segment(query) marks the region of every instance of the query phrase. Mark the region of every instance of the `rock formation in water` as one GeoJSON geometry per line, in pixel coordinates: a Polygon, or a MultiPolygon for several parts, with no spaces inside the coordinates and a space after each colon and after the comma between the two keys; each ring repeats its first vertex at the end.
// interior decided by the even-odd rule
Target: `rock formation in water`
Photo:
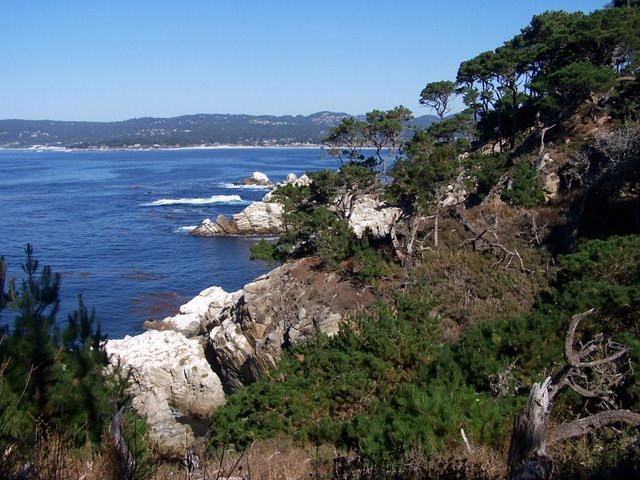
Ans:
{"type": "Polygon", "coordinates": [[[251,186],[251,185],[264,186],[272,186],[271,182],[267,175],[261,172],[253,172],[252,176],[243,179],[239,182],[236,183],[236,185],[251,186]]]}
{"type": "Polygon", "coordinates": [[[255,202],[230,219],[220,214],[214,222],[207,218],[191,232],[191,235],[204,236],[231,235],[260,235],[277,234],[282,232],[282,215],[283,209],[282,205],[278,203],[260,202],[255,202]]]}
{"type": "MultiPolygon", "coordinates": [[[[195,229],[191,231],[191,235],[202,236],[247,235],[269,235],[278,234],[283,231],[282,217],[283,211],[282,205],[271,201],[270,191],[261,202],[256,202],[250,205],[230,219],[223,215],[219,215],[214,222],[208,218],[204,220],[195,229]]],[[[259,172],[254,172],[253,176],[243,180],[239,185],[272,185],[267,176],[259,172]]],[[[299,178],[291,172],[286,178],[283,184],[305,185],[309,184],[309,179],[305,174],[299,178]]]]}

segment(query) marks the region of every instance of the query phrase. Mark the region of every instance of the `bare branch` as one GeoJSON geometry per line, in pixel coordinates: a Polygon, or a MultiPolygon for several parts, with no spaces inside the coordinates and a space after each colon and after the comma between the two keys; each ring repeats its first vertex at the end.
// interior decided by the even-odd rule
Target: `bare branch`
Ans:
{"type": "MultiPolygon", "coordinates": [[[[534,384],[527,405],[514,421],[508,464],[509,472],[508,478],[526,478],[520,476],[525,464],[539,464],[544,461],[547,436],[548,420],[552,400],[564,387],[569,387],[584,398],[601,400],[603,408],[615,407],[616,397],[614,388],[621,384],[631,368],[628,357],[626,364],[620,360],[628,353],[628,348],[621,344],[611,341],[601,334],[580,347],[577,352],[574,348],[576,329],[583,319],[593,313],[592,309],[575,315],[571,318],[565,338],[565,354],[567,363],[556,373],[540,384],[534,384]]],[[[581,419],[562,424],[555,428],[549,436],[549,444],[585,435],[595,430],[618,424],[626,424],[640,428],[640,414],[626,410],[607,410],[581,419]]]]}
{"type": "Polygon", "coordinates": [[[640,427],[640,414],[627,410],[612,410],[597,413],[588,417],[565,423],[557,427],[552,434],[550,439],[550,443],[554,443],[567,440],[585,435],[593,431],[609,426],[619,424],[624,424],[636,427],[640,427]]]}
{"type": "MultiPolygon", "coordinates": [[[[588,346],[586,350],[576,353],[573,348],[574,338],[576,329],[581,320],[592,313],[595,309],[592,309],[581,313],[574,315],[571,320],[565,340],[565,351],[567,362],[572,366],[578,369],[583,368],[593,368],[597,366],[614,362],[628,353],[628,349],[623,345],[613,342],[608,342],[607,346],[612,347],[616,352],[601,359],[586,362],[580,361],[592,353],[597,349],[598,345],[594,343],[588,346]]],[[[602,338],[598,341],[602,342],[602,338]]]]}
{"type": "Polygon", "coordinates": [[[614,399],[613,401],[614,394],[610,391],[601,390],[596,388],[590,389],[585,388],[578,384],[571,378],[569,378],[567,383],[570,388],[580,395],[585,398],[597,398],[601,399],[610,405],[614,405],[614,399]]]}
{"type": "Polygon", "coordinates": [[[557,125],[555,124],[551,125],[551,126],[543,128],[541,132],[541,143],[539,151],[539,156],[542,156],[544,149],[545,145],[544,141],[545,135],[547,131],[552,129],[557,125]]]}
{"type": "Polygon", "coordinates": [[[574,315],[571,319],[565,339],[565,354],[568,364],[576,368],[579,368],[580,358],[573,349],[574,338],[576,329],[581,320],[592,313],[593,313],[594,309],[590,309],[590,310],[574,315]]]}

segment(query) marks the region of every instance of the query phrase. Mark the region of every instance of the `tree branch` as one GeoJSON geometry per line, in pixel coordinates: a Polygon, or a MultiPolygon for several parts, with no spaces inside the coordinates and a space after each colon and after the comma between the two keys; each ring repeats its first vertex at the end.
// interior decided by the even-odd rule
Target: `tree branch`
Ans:
{"type": "Polygon", "coordinates": [[[613,410],[609,411],[605,411],[580,419],[562,424],[555,429],[552,434],[550,440],[550,444],[567,440],[585,435],[593,431],[609,426],[619,424],[624,424],[636,427],[640,427],[640,414],[627,410],[613,410]]]}

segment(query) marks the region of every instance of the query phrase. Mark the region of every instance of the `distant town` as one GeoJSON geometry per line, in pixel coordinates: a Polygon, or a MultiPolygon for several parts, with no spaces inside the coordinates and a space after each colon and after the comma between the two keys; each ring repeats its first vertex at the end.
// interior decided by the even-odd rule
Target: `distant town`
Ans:
{"type": "MultiPolygon", "coordinates": [[[[305,116],[261,116],[222,114],[201,114],[167,118],[138,118],[117,122],[97,122],[0,119],[0,148],[33,149],[112,149],[209,148],[228,146],[263,147],[300,147],[318,145],[330,130],[339,124],[343,118],[351,116],[345,113],[321,112],[305,116]]],[[[428,126],[438,118],[430,114],[413,119],[414,126],[428,126]]]]}

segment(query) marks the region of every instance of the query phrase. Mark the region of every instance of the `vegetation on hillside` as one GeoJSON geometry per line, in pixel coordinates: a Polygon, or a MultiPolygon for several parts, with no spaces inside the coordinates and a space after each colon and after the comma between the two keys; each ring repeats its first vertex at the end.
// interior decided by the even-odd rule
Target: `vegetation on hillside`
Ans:
{"type": "MultiPolygon", "coordinates": [[[[210,445],[235,444],[239,449],[257,439],[285,436],[313,445],[333,445],[357,459],[356,477],[397,468],[400,458],[415,458],[416,451],[438,456],[464,448],[461,427],[471,445],[503,452],[511,437],[511,419],[525,405],[530,388],[564,359],[568,321],[581,311],[596,310],[581,326],[583,342],[599,333],[629,347],[633,363],[640,352],[638,317],[640,297],[639,221],[640,143],[638,72],[640,57],[640,12],[636,6],[620,2],[589,14],[549,12],[536,16],[518,35],[501,46],[462,63],[455,81],[432,82],[422,90],[419,100],[442,118],[427,129],[416,129],[391,166],[382,173],[380,156],[369,156],[362,148],[376,146],[364,133],[377,126],[346,119],[325,139],[344,163],[338,172],[313,173],[314,184],[300,189],[289,185],[274,196],[285,205],[287,231],[271,249],[279,260],[298,255],[318,254],[327,268],[338,269],[375,289],[380,302],[353,316],[334,338],[321,337],[292,349],[272,373],[232,395],[227,406],[214,413],[210,445]],[[359,193],[373,194],[404,212],[387,239],[356,238],[348,227],[350,199],[359,193]],[[467,109],[451,117],[445,116],[455,95],[462,95],[467,109]],[[372,267],[364,278],[355,264],[364,257],[372,267]]],[[[626,447],[599,457],[593,453],[607,433],[591,434],[579,461],[563,462],[562,449],[556,450],[557,469],[590,477],[640,471],[636,448],[626,447]]],[[[560,423],[602,409],[602,397],[576,395],[577,388],[554,399],[553,421],[560,423]]],[[[637,375],[630,369],[609,388],[612,401],[606,408],[640,409],[637,375]]],[[[622,437],[629,443],[638,433],[630,431],[622,437]]],[[[390,141],[387,145],[395,153],[398,145],[390,141]]]]}

